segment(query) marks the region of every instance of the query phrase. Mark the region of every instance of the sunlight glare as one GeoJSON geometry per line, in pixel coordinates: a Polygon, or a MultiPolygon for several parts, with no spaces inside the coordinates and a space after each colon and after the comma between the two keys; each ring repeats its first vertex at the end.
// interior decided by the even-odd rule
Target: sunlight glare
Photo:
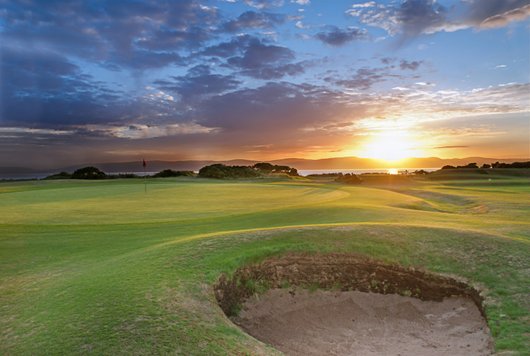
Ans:
{"type": "Polygon", "coordinates": [[[407,133],[404,132],[394,133],[381,133],[372,137],[361,149],[359,155],[364,158],[370,158],[392,162],[401,160],[406,158],[410,158],[418,154],[417,150],[413,147],[416,146],[415,140],[410,137],[407,133]]]}

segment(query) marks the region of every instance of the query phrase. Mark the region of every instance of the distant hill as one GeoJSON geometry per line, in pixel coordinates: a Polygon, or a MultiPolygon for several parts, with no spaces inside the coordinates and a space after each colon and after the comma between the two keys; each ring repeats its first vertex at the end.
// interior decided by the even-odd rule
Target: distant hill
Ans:
{"type": "MultiPolygon", "coordinates": [[[[475,161],[479,166],[485,163],[499,162],[508,163],[519,161],[529,161],[530,158],[522,159],[503,159],[479,157],[474,157],[447,159],[443,159],[435,157],[419,158],[412,158],[400,161],[397,165],[378,160],[354,157],[337,157],[333,158],[317,159],[289,158],[266,161],[278,165],[286,165],[301,170],[352,169],[402,168],[440,168],[445,165],[465,165],[475,161]]],[[[141,160],[124,162],[90,163],[40,170],[24,167],[0,167],[0,178],[13,178],[18,176],[29,177],[37,177],[62,171],[71,172],[79,168],[90,165],[95,166],[107,173],[130,172],[141,172],[143,169],[141,160]]],[[[230,165],[251,165],[263,161],[253,160],[234,159],[225,161],[203,160],[169,161],[155,160],[147,162],[146,171],[155,172],[165,169],[197,171],[204,166],[219,163],[230,165]]]]}

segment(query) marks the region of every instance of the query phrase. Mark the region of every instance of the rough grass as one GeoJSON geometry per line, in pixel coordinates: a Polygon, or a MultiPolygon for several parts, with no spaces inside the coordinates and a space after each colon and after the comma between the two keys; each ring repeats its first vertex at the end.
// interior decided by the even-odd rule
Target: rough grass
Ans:
{"type": "Polygon", "coordinates": [[[483,289],[486,297],[486,311],[498,350],[523,354],[529,349],[530,237],[530,183],[527,178],[506,177],[496,181],[458,181],[453,178],[449,181],[416,182],[414,186],[384,188],[295,181],[221,182],[187,178],[150,180],[146,195],[141,180],[121,180],[90,182],[61,181],[10,183],[0,185],[0,354],[161,354],[275,354],[274,350],[247,336],[229,322],[216,305],[211,286],[221,273],[231,273],[241,265],[290,251],[354,252],[385,261],[418,267],[463,278],[483,289]]]}

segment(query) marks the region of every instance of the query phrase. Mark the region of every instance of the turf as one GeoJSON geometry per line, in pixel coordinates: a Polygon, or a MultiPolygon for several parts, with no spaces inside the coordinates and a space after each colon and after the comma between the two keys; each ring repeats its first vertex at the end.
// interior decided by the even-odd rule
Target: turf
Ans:
{"type": "Polygon", "coordinates": [[[82,181],[37,181],[0,184],[0,354],[275,354],[274,350],[246,335],[228,321],[215,303],[211,286],[221,273],[231,273],[239,266],[288,251],[335,251],[360,253],[375,258],[462,277],[485,291],[486,311],[498,351],[511,351],[521,355],[529,350],[530,320],[530,182],[528,178],[503,175],[501,180],[472,179],[424,180],[401,186],[349,186],[305,180],[217,181],[187,178],[149,180],[146,194],[142,180],[82,181]]]}

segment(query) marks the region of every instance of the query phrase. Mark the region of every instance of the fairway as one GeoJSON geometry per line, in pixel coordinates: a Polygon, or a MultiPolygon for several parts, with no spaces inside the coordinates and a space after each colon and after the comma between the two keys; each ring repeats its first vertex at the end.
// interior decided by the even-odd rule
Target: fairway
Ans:
{"type": "Polygon", "coordinates": [[[212,286],[222,273],[230,274],[243,265],[288,252],[351,252],[387,262],[416,267],[462,279],[483,291],[486,313],[497,351],[510,351],[522,355],[529,351],[530,319],[530,182],[528,178],[505,177],[491,180],[417,180],[414,184],[386,186],[349,186],[300,178],[291,180],[269,179],[221,181],[196,178],[171,178],[149,179],[146,193],[142,179],[124,179],[93,181],[36,181],[0,183],[0,354],[262,354],[276,354],[275,350],[247,335],[228,320],[216,303],[212,286]]]}

